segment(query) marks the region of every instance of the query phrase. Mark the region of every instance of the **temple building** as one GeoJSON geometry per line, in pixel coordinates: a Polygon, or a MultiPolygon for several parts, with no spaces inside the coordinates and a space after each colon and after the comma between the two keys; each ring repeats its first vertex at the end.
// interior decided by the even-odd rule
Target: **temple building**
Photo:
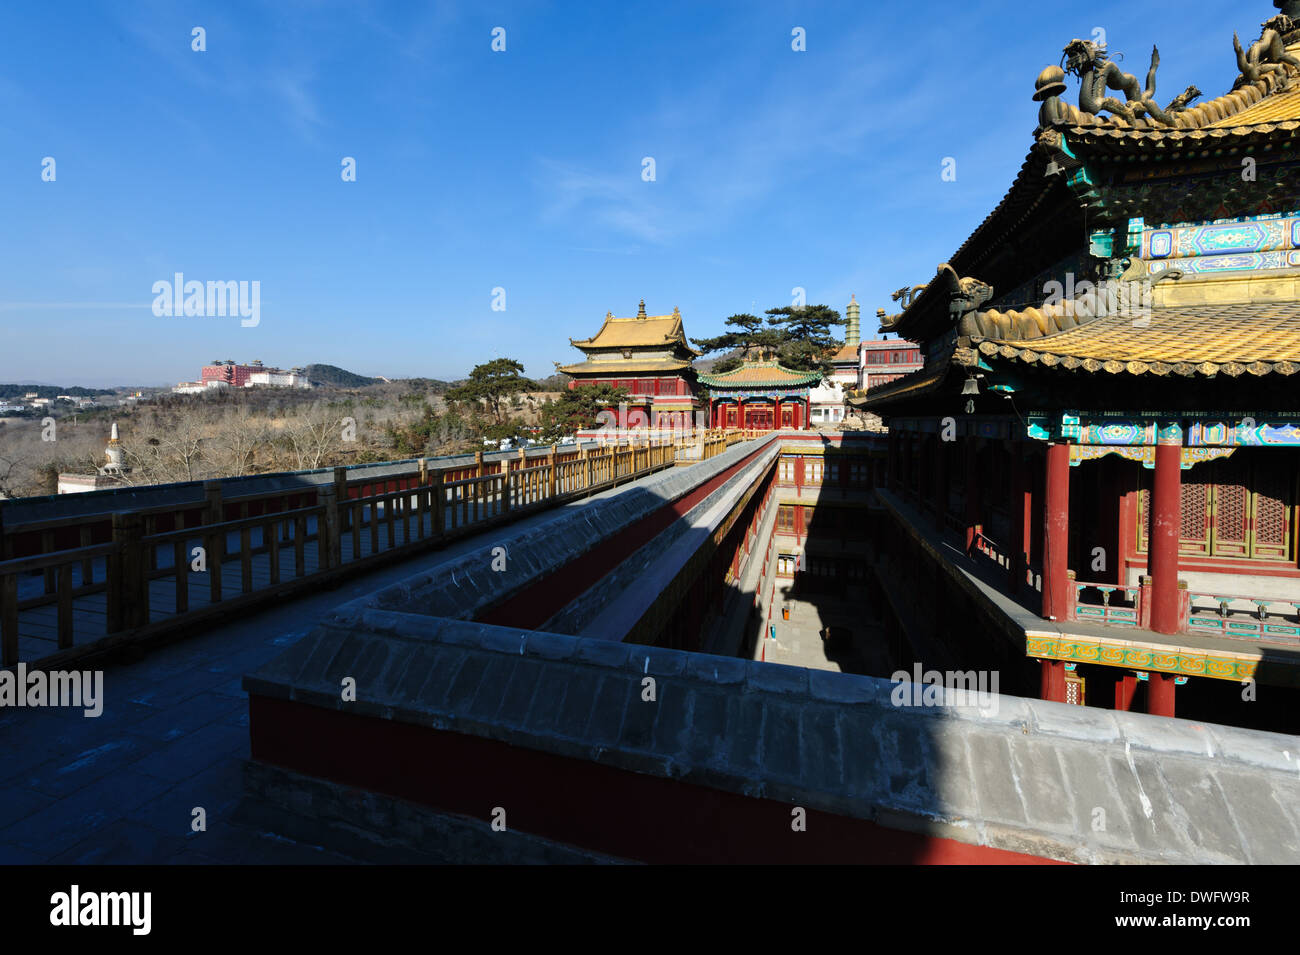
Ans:
{"type": "MultiPolygon", "coordinates": [[[[902,312],[882,318],[882,330],[919,344],[925,367],[849,400],[884,419],[890,430],[887,487],[880,491],[896,560],[914,580],[934,581],[932,628],[965,660],[999,661],[1048,699],[1174,715],[1205,719],[1241,723],[1295,710],[1300,674],[1300,568],[1297,557],[1300,454],[1300,177],[1300,2],[1274,0],[1283,12],[1264,23],[1259,40],[1235,51],[1240,75],[1230,92],[1199,104],[1195,86],[1162,107],[1155,99],[1156,53],[1144,87],[1095,43],[1076,39],[1063,48],[1065,69],[1049,65],[1038,77],[1033,97],[1041,106],[1031,150],[1004,199],[927,283],[906,294],[902,312]],[[1078,105],[1067,101],[1067,71],[1080,81],[1078,105]]],[[[919,633],[917,621],[901,610],[892,626],[919,633]]],[[[1223,25],[1225,58],[1232,25],[1223,25]]]]}
{"type": "Polygon", "coordinates": [[[867,390],[894,381],[909,373],[919,370],[923,364],[920,349],[914,343],[896,338],[888,339],[874,339],[861,343],[861,361],[857,390],[867,390]]]}
{"type": "Polygon", "coordinates": [[[618,319],[608,312],[599,331],[589,339],[569,341],[586,356],[582,363],[558,367],[559,371],[572,377],[570,389],[586,385],[603,384],[625,389],[628,395],[616,426],[620,428],[681,428],[689,426],[699,405],[694,395],[695,374],[691,363],[700,354],[690,347],[684,334],[682,318],[676,307],[670,315],[648,316],[642,299],[636,317],[618,319]]]}
{"type": "Polygon", "coordinates": [[[799,429],[807,428],[810,416],[810,390],[823,380],[819,371],[807,372],[790,369],[779,364],[774,355],[770,354],[759,360],[745,361],[739,368],[716,374],[699,374],[698,379],[707,397],[709,427],[756,430],[799,429]]]}

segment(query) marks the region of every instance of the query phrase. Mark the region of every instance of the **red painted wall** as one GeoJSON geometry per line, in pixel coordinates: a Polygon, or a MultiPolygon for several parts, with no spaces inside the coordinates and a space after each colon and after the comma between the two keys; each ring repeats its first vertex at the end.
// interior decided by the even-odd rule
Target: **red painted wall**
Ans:
{"type": "Polygon", "coordinates": [[[1047,859],[886,828],[863,820],[809,809],[804,832],[792,831],[792,806],[510,745],[493,740],[331,710],[250,694],[250,732],[254,759],[300,773],[404,799],[441,811],[489,822],[495,806],[505,808],[508,828],[625,859],[658,863],[1061,864],[1047,859]]]}

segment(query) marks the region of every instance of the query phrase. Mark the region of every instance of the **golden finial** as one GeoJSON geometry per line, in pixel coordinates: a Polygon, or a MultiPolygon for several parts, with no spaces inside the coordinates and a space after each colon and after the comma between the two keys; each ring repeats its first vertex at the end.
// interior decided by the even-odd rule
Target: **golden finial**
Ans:
{"type": "Polygon", "coordinates": [[[643,319],[647,317],[645,307],[644,299],[642,299],[639,304],[638,312],[636,318],[643,319]]]}

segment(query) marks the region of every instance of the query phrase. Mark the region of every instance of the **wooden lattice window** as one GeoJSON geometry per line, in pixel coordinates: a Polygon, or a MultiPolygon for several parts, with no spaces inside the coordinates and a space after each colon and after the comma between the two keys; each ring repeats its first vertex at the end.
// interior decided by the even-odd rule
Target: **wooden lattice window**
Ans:
{"type": "Polygon", "coordinates": [[[1254,557],[1264,559],[1287,559],[1291,557],[1293,497],[1286,478],[1281,474],[1275,472],[1262,476],[1259,482],[1259,490],[1254,496],[1252,517],[1253,533],[1251,546],[1254,557]]]}
{"type": "Polygon", "coordinates": [[[1250,524],[1250,490],[1241,483],[1214,484],[1214,498],[1215,506],[1213,536],[1213,551],[1220,556],[1247,557],[1250,552],[1249,538],[1250,524]]]}
{"type": "Polygon", "coordinates": [[[1065,677],[1065,703],[1076,705],[1085,706],[1085,679],[1073,672],[1066,672],[1065,677]]]}
{"type": "MultiPolygon", "coordinates": [[[[1180,489],[1180,555],[1291,561],[1294,557],[1295,479],[1279,461],[1244,461],[1233,458],[1183,471],[1180,489]]],[[[1150,508],[1152,476],[1150,471],[1143,471],[1138,509],[1138,551],[1149,551],[1150,508]]]]}
{"type": "Polygon", "coordinates": [[[794,508],[787,505],[783,505],[778,508],[776,523],[776,530],[793,534],[795,524],[794,519],[794,508]]]}
{"type": "Polygon", "coordinates": [[[1194,479],[1182,481],[1180,488],[1180,517],[1179,554],[1210,555],[1212,551],[1210,538],[1212,486],[1194,479]]]}

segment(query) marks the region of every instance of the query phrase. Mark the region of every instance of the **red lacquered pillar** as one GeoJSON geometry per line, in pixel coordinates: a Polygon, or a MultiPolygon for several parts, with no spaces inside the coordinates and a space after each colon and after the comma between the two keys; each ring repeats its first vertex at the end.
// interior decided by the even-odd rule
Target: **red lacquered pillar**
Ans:
{"type": "Polygon", "coordinates": [[[1175,717],[1175,676],[1170,674],[1151,672],[1148,679],[1147,710],[1149,714],[1171,717],[1175,717]]]}
{"type": "Polygon", "coordinates": [[[1066,681],[1065,676],[1065,665],[1063,661],[1040,659],[1041,673],[1041,699],[1049,701],[1065,702],[1066,681]]]}
{"type": "Polygon", "coordinates": [[[1162,423],[1159,429],[1155,455],[1155,468],[1151,523],[1150,568],[1152,591],[1151,630],[1167,634],[1178,633],[1182,628],[1178,587],[1179,560],[1178,551],[1181,524],[1180,501],[1180,478],[1182,435],[1181,427],[1176,423],[1162,423]]]}
{"type": "Polygon", "coordinates": [[[1114,690],[1114,709],[1122,711],[1129,711],[1132,705],[1132,701],[1136,691],[1137,681],[1136,675],[1132,673],[1120,673],[1116,678],[1114,690]]]}
{"type": "Polygon", "coordinates": [[[1069,610],[1074,597],[1068,577],[1069,503],[1069,444],[1062,442],[1053,442],[1048,445],[1046,456],[1044,548],[1042,589],[1043,605],[1042,615],[1047,619],[1062,621],[1070,618],[1069,610]]]}

